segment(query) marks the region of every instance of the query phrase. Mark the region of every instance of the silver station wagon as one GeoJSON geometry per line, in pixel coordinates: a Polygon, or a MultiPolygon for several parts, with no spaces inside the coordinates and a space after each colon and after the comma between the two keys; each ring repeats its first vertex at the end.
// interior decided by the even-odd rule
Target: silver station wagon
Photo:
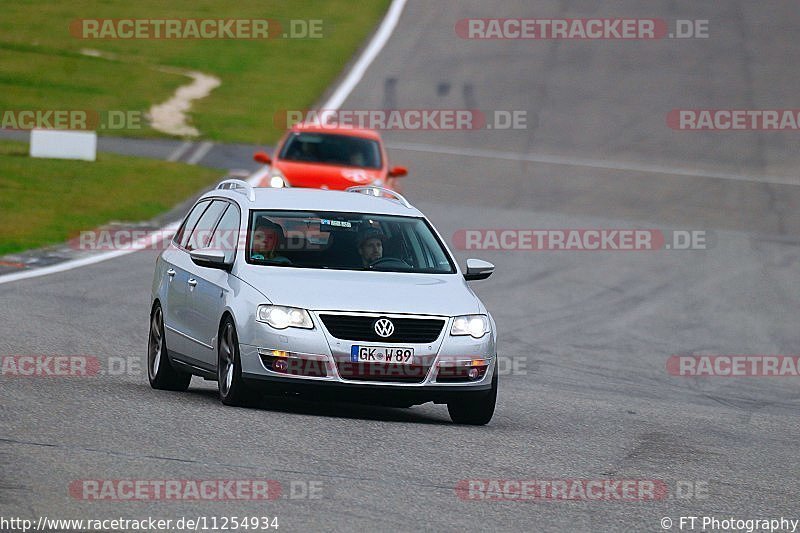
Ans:
{"type": "Polygon", "coordinates": [[[423,214],[396,192],[373,187],[355,187],[341,192],[306,189],[253,188],[242,180],[227,179],[197,201],[156,263],[152,289],[147,369],[152,388],[182,391],[188,388],[192,374],[218,382],[220,400],[226,405],[243,405],[262,399],[265,393],[296,394],[401,407],[431,402],[446,405],[455,423],[482,425],[492,420],[498,390],[495,323],[466,281],[489,278],[495,268],[484,260],[468,259],[463,274],[443,240],[423,214]]]}

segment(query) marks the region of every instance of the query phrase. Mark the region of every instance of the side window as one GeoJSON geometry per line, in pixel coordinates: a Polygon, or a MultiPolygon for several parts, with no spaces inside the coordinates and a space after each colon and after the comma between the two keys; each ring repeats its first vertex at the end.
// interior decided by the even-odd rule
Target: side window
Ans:
{"type": "Polygon", "coordinates": [[[209,205],[211,201],[204,201],[199,203],[194,207],[185,220],[184,224],[180,228],[174,237],[173,242],[181,247],[185,247],[188,237],[191,233],[200,217],[209,205]]]}
{"type": "Polygon", "coordinates": [[[219,200],[214,200],[200,218],[190,235],[186,244],[185,248],[189,251],[201,248],[207,247],[210,241],[213,229],[228,204],[227,202],[219,200]]]}
{"type": "Polygon", "coordinates": [[[216,250],[222,250],[225,254],[225,258],[226,262],[232,262],[235,256],[237,244],[239,239],[240,219],[240,214],[237,206],[230,204],[220,220],[214,232],[211,242],[210,247],[216,250]]]}

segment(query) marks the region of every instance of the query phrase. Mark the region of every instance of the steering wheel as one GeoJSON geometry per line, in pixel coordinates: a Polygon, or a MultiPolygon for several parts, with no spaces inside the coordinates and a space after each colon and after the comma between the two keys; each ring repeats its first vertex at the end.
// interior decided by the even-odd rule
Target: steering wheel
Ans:
{"type": "Polygon", "coordinates": [[[405,261],[401,259],[397,258],[389,257],[385,257],[377,260],[369,264],[370,269],[375,269],[376,267],[383,266],[393,268],[408,269],[412,269],[413,267],[405,261]]]}

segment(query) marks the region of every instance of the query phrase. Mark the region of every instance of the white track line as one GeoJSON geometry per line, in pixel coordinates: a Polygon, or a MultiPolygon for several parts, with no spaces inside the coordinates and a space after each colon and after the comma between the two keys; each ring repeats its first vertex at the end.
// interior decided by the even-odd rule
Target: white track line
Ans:
{"type": "Polygon", "coordinates": [[[393,0],[388,12],[374,36],[345,78],[321,109],[328,110],[338,110],[359,82],[363,77],[367,69],[383,48],[395,29],[405,6],[407,0],[393,0]]]}
{"type": "MultiPolygon", "coordinates": [[[[367,68],[386,44],[396,26],[407,0],[393,0],[392,4],[379,29],[351,70],[329,99],[323,109],[338,109],[350,94],[357,84],[362,78],[367,68]]],[[[175,233],[180,222],[174,222],[155,232],[148,237],[139,241],[128,249],[108,252],[84,258],[66,261],[52,266],[9,274],[0,277],[0,285],[7,283],[66,271],[123,256],[155,245],[159,241],[170,236],[170,232],[175,233]],[[138,243],[142,245],[137,248],[138,243]]],[[[184,148],[182,144],[170,157],[175,156],[175,160],[184,155],[191,145],[184,148]]],[[[253,187],[258,178],[248,180],[253,187]]],[[[197,160],[198,161],[210,150],[210,146],[197,160]]],[[[196,157],[198,152],[202,151],[202,146],[192,157],[196,157]]]]}
{"type": "Polygon", "coordinates": [[[185,141],[168,156],[167,161],[172,162],[176,162],[192,147],[193,143],[188,141],[185,141]]]}
{"type": "Polygon", "coordinates": [[[506,160],[512,161],[544,163],[549,164],[627,171],[720,179],[756,183],[763,183],[781,185],[800,185],[800,178],[794,177],[744,175],[731,173],[706,171],[692,168],[653,165],[593,159],[560,156],[543,154],[529,154],[483,149],[465,149],[456,147],[397,142],[387,143],[387,147],[394,149],[432,153],[506,160]]]}
{"type": "Polygon", "coordinates": [[[157,231],[151,233],[146,237],[136,240],[123,250],[118,250],[96,254],[84,258],[71,260],[47,267],[40,268],[8,274],[0,277],[0,284],[62,272],[85,266],[94,264],[133,253],[133,252],[155,247],[161,240],[171,237],[178,228],[179,222],[174,222],[157,231]]]}
{"type": "Polygon", "coordinates": [[[187,163],[191,165],[196,165],[200,161],[206,156],[213,146],[213,142],[207,141],[200,144],[200,145],[193,155],[187,159],[187,163]]]}

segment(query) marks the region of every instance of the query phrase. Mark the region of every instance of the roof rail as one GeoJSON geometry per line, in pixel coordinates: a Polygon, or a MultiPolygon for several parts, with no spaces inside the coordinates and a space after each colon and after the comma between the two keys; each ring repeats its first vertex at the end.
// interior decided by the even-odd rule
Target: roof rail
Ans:
{"type": "Polygon", "coordinates": [[[376,186],[354,186],[346,189],[346,192],[355,192],[379,197],[383,194],[389,196],[388,200],[396,201],[408,208],[414,208],[405,197],[393,190],[376,186]]]}
{"type": "Polygon", "coordinates": [[[252,186],[245,181],[240,179],[225,179],[218,184],[215,189],[220,190],[229,190],[243,194],[251,201],[255,201],[255,194],[252,186]]]}

